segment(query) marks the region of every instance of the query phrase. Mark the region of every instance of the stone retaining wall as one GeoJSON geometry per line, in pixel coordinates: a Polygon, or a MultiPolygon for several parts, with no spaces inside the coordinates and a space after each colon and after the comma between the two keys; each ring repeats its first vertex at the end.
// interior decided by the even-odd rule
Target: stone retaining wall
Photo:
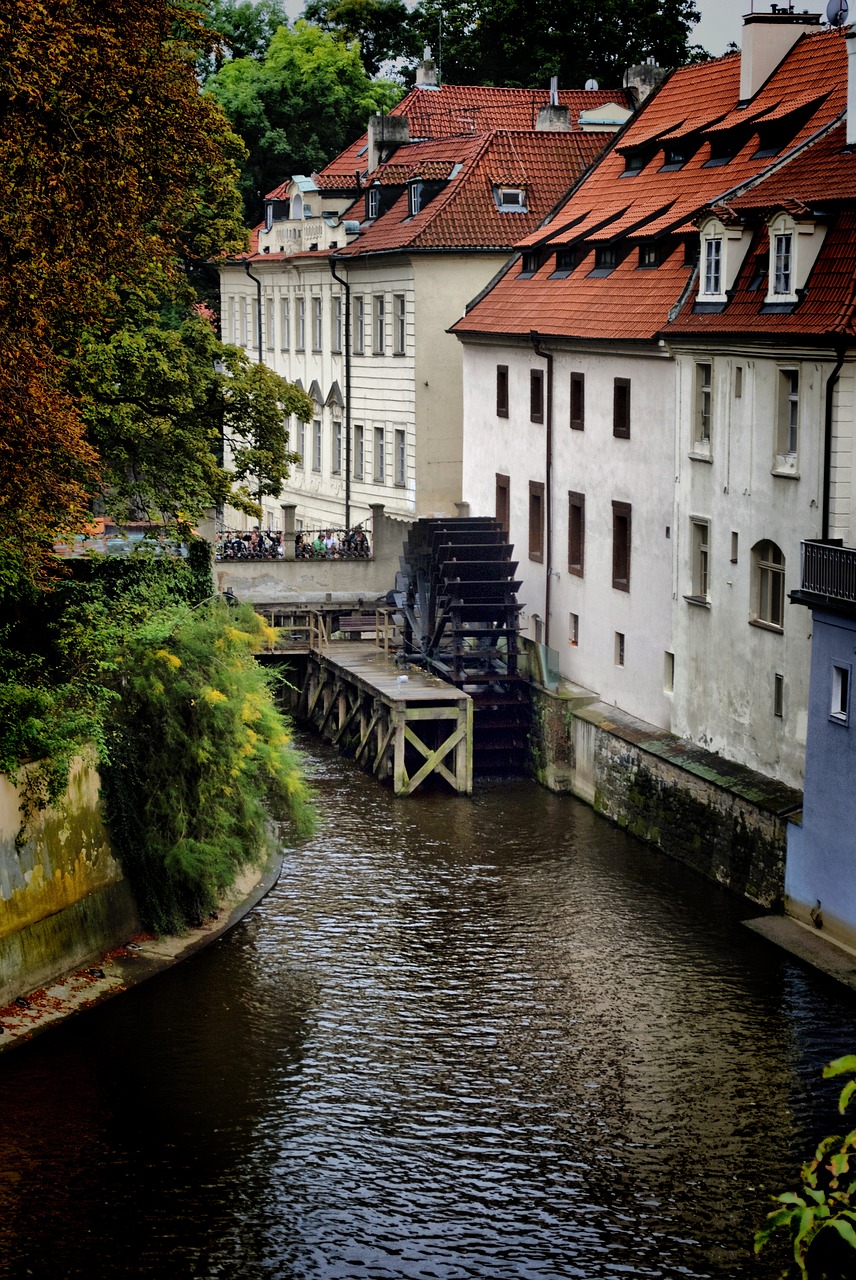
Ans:
{"type": "Polygon", "coordinates": [[[57,806],[34,817],[22,847],[15,847],[20,824],[19,791],[8,779],[0,775],[0,1005],[97,956],[132,936],[140,928],[135,907],[119,864],[111,853],[98,808],[99,777],[90,757],[74,761],[66,793],[57,806]]]}
{"type": "Polygon", "coordinates": [[[553,790],[572,792],[621,827],[751,901],[765,907],[779,907],[783,897],[788,823],[799,819],[801,793],[734,764],[601,703],[583,690],[568,690],[555,694],[534,690],[533,758],[538,779],[553,790]]]}

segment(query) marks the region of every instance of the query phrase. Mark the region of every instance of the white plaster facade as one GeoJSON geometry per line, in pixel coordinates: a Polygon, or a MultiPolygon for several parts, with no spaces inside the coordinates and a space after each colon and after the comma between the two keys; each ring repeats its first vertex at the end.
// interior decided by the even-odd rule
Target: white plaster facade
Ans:
{"type": "Polygon", "coordinates": [[[522,583],[518,596],[524,606],[523,627],[532,638],[544,641],[558,654],[560,674],[640,719],[667,729],[671,722],[672,607],[675,384],[674,364],[665,348],[544,341],[543,348],[553,353],[552,442],[552,555],[530,553],[530,484],[547,485],[546,425],[530,421],[530,371],[547,369],[547,363],[529,344],[469,339],[464,342],[464,497],[473,515],[497,514],[497,477],[508,477],[510,538],[522,583]],[[614,585],[614,503],[627,505],[630,518],[629,590],[614,585]],[[630,382],[630,438],[614,436],[614,379],[630,382]],[[577,506],[584,497],[582,571],[572,569],[569,530],[572,503],[577,506]],[[584,429],[571,429],[571,373],[584,377],[584,429]],[[508,368],[508,417],[497,416],[497,365],[508,368]]]}

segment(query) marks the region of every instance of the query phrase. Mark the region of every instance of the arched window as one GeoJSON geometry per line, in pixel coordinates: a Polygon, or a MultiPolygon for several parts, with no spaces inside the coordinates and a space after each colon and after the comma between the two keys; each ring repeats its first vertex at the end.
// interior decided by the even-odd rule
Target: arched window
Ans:
{"type": "Polygon", "coordinates": [[[757,543],[752,550],[752,564],[753,572],[751,621],[779,630],[783,629],[785,592],[785,556],[779,547],[769,539],[757,543]]]}

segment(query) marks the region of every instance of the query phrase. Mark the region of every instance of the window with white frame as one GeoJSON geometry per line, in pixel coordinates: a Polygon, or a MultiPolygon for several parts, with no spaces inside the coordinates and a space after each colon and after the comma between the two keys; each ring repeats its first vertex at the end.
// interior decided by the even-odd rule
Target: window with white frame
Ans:
{"type": "Polygon", "coordinates": [[[333,300],[332,323],[332,349],[334,353],[341,353],[343,345],[343,301],[341,296],[337,296],[333,300]]]}
{"type": "Polygon", "coordinates": [[[696,447],[707,451],[710,445],[711,435],[712,409],[712,363],[698,361],[695,365],[694,416],[694,435],[693,442],[696,447]]]}
{"type": "Polygon", "coordinates": [[[362,480],[365,474],[365,429],[363,425],[354,425],[353,448],[353,474],[355,479],[362,480]]]}
{"type": "Polygon", "coordinates": [[[847,724],[849,719],[849,702],[852,668],[850,664],[844,664],[834,663],[832,667],[831,684],[830,718],[838,723],[847,724]]]}
{"type": "Polygon", "coordinates": [[[305,304],[305,299],[299,296],[296,300],[296,338],[295,349],[301,352],[305,350],[306,309],[305,304]]]}
{"type": "Polygon", "coordinates": [[[228,302],[227,312],[228,322],[227,320],[228,330],[226,340],[236,344],[238,343],[238,326],[236,308],[236,299],[232,296],[228,302]]]}
{"type": "Polygon", "coordinates": [[[266,349],[273,351],[275,343],[274,318],[274,302],[273,298],[267,298],[265,302],[265,327],[266,331],[265,342],[266,349]]]}
{"type": "Polygon", "coordinates": [[[259,309],[255,299],[249,303],[251,314],[251,343],[252,347],[258,349],[260,337],[259,332],[259,309]]]}
{"type": "Polygon", "coordinates": [[[408,183],[408,208],[409,216],[414,217],[420,212],[422,205],[422,199],[423,187],[421,181],[415,180],[408,183]]]}
{"type": "Polygon", "coordinates": [[[385,295],[379,294],[374,297],[373,312],[373,354],[383,354],[385,349],[385,328],[386,324],[385,303],[385,295]]]}
{"type": "Polygon", "coordinates": [[[280,312],[280,349],[286,351],[290,349],[290,299],[286,296],[281,299],[280,312]]]}
{"type": "Polygon", "coordinates": [[[762,540],[752,548],[753,599],[750,621],[779,631],[783,630],[785,594],[785,556],[779,547],[770,540],[762,540]]]}
{"type": "Polygon", "coordinates": [[[354,330],[353,341],[354,353],[360,355],[364,354],[365,350],[365,301],[363,297],[355,297],[354,302],[354,330]]]}
{"type": "Polygon", "coordinates": [[[396,429],[394,439],[395,454],[394,459],[395,486],[404,487],[406,483],[406,435],[404,429],[396,429]]]}
{"type": "Polygon", "coordinates": [[[305,462],[306,440],[305,442],[306,424],[302,421],[298,420],[296,430],[295,450],[299,456],[296,466],[300,468],[304,468],[305,462]]]}
{"type": "Polygon", "coordinates": [[[322,300],[320,296],[312,296],[312,341],[313,351],[322,351],[323,341],[322,314],[322,300]]]}
{"type": "Polygon", "coordinates": [[[238,300],[239,310],[240,326],[239,341],[240,345],[247,348],[247,313],[248,301],[245,297],[238,300]]]}
{"type": "Polygon", "coordinates": [[[791,295],[793,290],[792,264],[793,250],[793,235],[789,233],[774,234],[772,246],[773,260],[773,269],[772,274],[773,286],[772,291],[774,295],[791,295]]]}
{"type": "Polygon", "coordinates": [[[406,302],[405,295],[395,294],[393,301],[393,354],[402,356],[405,352],[406,330],[406,302]]]}
{"type": "Polygon", "coordinates": [[[343,441],[342,422],[334,420],[332,424],[332,454],[331,471],[333,475],[338,475],[342,474],[343,441]]]}
{"type": "Polygon", "coordinates": [[[379,185],[374,185],[368,189],[366,196],[366,215],[367,219],[374,219],[378,217],[380,206],[380,189],[379,185]]]}
{"type": "Polygon", "coordinates": [[[313,472],[320,473],[321,469],[322,449],[322,424],[320,419],[313,419],[312,427],[313,431],[312,448],[312,468],[313,472]]]}
{"type": "Polygon", "coordinates": [[[775,470],[795,473],[799,441],[800,411],[800,378],[798,369],[780,369],[778,373],[778,392],[775,470]]]}
{"type": "Polygon", "coordinates": [[[525,188],[498,185],[494,187],[494,197],[497,208],[500,212],[514,212],[527,213],[528,209],[525,188]]]}
{"type": "Polygon", "coordinates": [[[705,295],[720,296],[722,292],[722,240],[718,237],[709,237],[704,240],[704,286],[703,291],[705,295]]]}
{"type": "Polygon", "coordinates": [[[705,520],[693,519],[690,526],[691,576],[691,588],[689,597],[693,602],[709,603],[710,573],[710,523],[705,520]]]}
{"type": "Polygon", "coordinates": [[[383,427],[375,427],[374,432],[374,481],[381,484],[385,482],[385,432],[383,427]]]}

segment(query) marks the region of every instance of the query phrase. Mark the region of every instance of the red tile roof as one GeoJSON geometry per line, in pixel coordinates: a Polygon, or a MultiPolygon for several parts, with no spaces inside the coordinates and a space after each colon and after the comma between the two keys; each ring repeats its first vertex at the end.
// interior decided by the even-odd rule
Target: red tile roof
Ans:
{"type": "Polygon", "coordinates": [[[389,164],[380,166],[373,174],[382,185],[390,181],[403,182],[405,173],[426,178],[445,166],[447,175],[446,185],[416,216],[410,217],[406,192],[350,245],[338,251],[337,256],[352,257],[378,252],[475,248],[511,248],[523,233],[541,223],[567,188],[588,166],[594,147],[602,147],[611,135],[498,130],[471,138],[457,137],[434,142],[407,144],[398,149],[389,164]],[[496,186],[522,187],[526,193],[527,211],[499,211],[493,190],[496,186]],[[460,167],[457,172],[448,167],[452,161],[460,167]]]}
{"type": "MultiPolygon", "coordinates": [[[[740,59],[738,54],[677,70],[648,102],[544,227],[521,239],[518,246],[566,246],[610,239],[619,231],[634,243],[693,228],[699,211],[781,164],[785,154],[772,158],[757,156],[758,134],[743,135],[741,150],[726,163],[709,165],[710,143],[704,140],[681,168],[664,167],[662,156],[650,158],[637,173],[626,173],[627,152],[649,149],[657,137],[706,131],[724,118],[752,119],[777,113],[782,103],[791,102],[805,109],[797,121],[786,155],[794,154],[841,116],[846,104],[846,50],[839,31],[821,31],[801,38],[744,111],[738,110],[740,59]]],[[[546,334],[613,339],[654,338],[666,323],[669,309],[677,303],[689,277],[681,251],[674,251],[658,269],[637,269],[633,253],[608,277],[590,277],[590,258],[563,280],[549,279],[556,260],[548,260],[534,276],[522,279],[516,265],[454,327],[455,332],[526,333],[533,327],[546,334]]]]}
{"type": "MultiPolygon", "coordinates": [[[[473,86],[444,85],[436,89],[415,88],[390,111],[393,116],[408,116],[411,139],[439,139],[481,134],[495,130],[534,130],[540,108],[549,104],[550,96],[548,90],[473,86]]],[[[364,134],[323,169],[315,178],[320,189],[353,188],[355,173],[366,171],[368,135],[364,134]]],[[[616,90],[559,90],[559,105],[569,107],[573,132],[579,132],[579,114],[613,102],[632,110],[633,103],[624,89],[616,90]]]]}

